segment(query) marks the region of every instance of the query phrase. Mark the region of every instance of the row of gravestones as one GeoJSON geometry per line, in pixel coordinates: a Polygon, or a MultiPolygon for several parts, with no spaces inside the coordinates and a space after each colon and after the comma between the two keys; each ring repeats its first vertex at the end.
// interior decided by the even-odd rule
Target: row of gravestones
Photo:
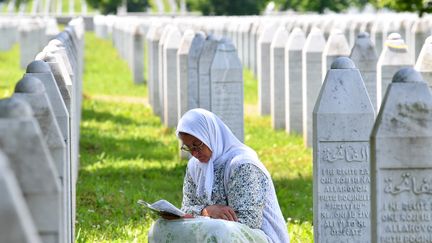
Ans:
{"type": "Polygon", "coordinates": [[[432,242],[432,180],[431,176],[432,164],[431,160],[432,154],[432,95],[431,90],[421,74],[411,67],[401,68],[396,72],[386,90],[377,116],[361,74],[352,60],[346,57],[339,57],[332,64],[326,75],[313,111],[313,168],[314,242],[379,242],[386,243],[409,242],[432,242]]]}
{"type": "MultiPolygon", "coordinates": [[[[154,38],[148,34],[154,34],[154,26],[176,25],[183,37],[187,29],[228,36],[233,40],[243,65],[255,71],[259,82],[259,110],[262,115],[271,115],[273,128],[278,129],[285,129],[290,133],[303,134],[305,145],[311,146],[312,122],[312,110],[322,82],[332,60],[339,56],[351,56],[357,64],[365,77],[365,81],[375,108],[379,106],[387,84],[396,70],[403,66],[412,66],[430,30],[430,18],[415,19],[412,15],[386,15],[375,17],[361,15],[309,16],[289,17],[201,17],[153,18],[121,18],[113,16],[95,16],[95,31],[100,37],[107,38],[111,35],[114,43],[123,58],[125,58],[134,74],[134,82],[144,82],[144,66],[148,77],[150,91],[156,76],[149,66],[164,66],[157,62],[160,58],[151,54],[151,43],[147,42],[147,53],[143,50],[144,35],[148,41],[154,38]],[[143,65],[143,55],[151,58],[143,65]],[[391,31],[399,31],[402,35],[394,34],[390,36],[391,31]],[[370,40],[368,35],[360,31],[371,31],[370,40]],[[407,37],[408,45],[403,42],[403,36],[407,37]]],[[[425,66],[428,58],[427,54],[417,59],[417,67],[422,67],[424,71],[431,68],[425,66]]],[[[157,103],[154,111],[159,114],[159,108],[157,103]]],[[[163,79],[154,85],[163,85],[163,79]]],[[[152,104],[152,92],[149,96],[152,104]]],[[[179,44],[179,40],[173,44],[179,44]]]]}
{"type": "Polygon", "coordinates": [[[74,242],[74,235],[76,182],[78,174],[79,154],[78,148],[79,138],[79,124],[81,117],[81,92],[84,39],[84,23],[82,18],[77,18],[69,22],[64,31],[55,36],[33,59],[28,65],[23,78],[16,84],[14,93],[11,97],[0,100],[0,194],[0,242],[74,242]]]}
{"type": "MultiPolygon", "coordinates": [[[[17,0],[9,0],[5,8],[6,9],[6,13],[15,15],[16,14],[22,15],[22,14],[26,13],[27,9],[30,9],[30,14],[34,15],[37,14],[43,14],[46,16],[51,15],[54,13],[58,15],[62,15],[63,11],[63,5],[66,4],[66,0],[64,4],[62,0],[33,0],[30,8],[28,8],[28,1],[19,1],[18,9],[16,8],[17,0]]],[[[68,0],[68,4],[69,14],[71,15],[75,14],[75,0],[68,0]]],[[[85,0],[81,0],[81,11],[82,15],[87,13],[87,3],[85,0]]],[[[3,8],[4,2],[0,2],[0,10],[4,9],[3,8]]]]}
{"type": "MultiPolygon", "coordinates": [[[[228,39],[209,34],[173,23],[168,18],[161,21],[149,21],[132,17],[106,17],[112,19],[111,33],[114,46],[118,49],[120,56],[126,59],[134,75],[134,82],[139,83],[144,81],[144,65],[147,69],[148,81],[149,101],[155,114],[159,116],[164,124],[169,127],[174,127],[183,113],[192,108],[204,108],[218,114],[227,124],[238,138],[242,141],[244,136],[243,113],[243,70],[235,48],[232,42],[228,39]],[[147,52],[143,52],[146,45],[147,52]]],[[[101,15],[94,23],[97,34],[99,26],[101,15]]],[[[105,30],[98,33],[107,33],[105,30]]]]}
{"type": "Polygon", "coordinates": [[[6,51],[11,49],[15,43],[19,42],[20,50],[20,68],[26,68],[27,64],[33,60],[35,56],[43,47],[47,45],[48,41],[54,38],[59,33],[59,29],[55,18],[15,18],[8,17],[4,18],[0,18],[0,51],[6,51]]]}

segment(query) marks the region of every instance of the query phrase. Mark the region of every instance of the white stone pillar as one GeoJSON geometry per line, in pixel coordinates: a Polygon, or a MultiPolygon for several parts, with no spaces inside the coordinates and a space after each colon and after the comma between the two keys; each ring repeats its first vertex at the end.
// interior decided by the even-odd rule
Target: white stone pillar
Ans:
{"type": "Polygon", "coordinates": [[[370,242],[370,176],[369,136],[374,122],[375,114],[365,86],[360,73],[351,60],[346,57],[340,57],[333,62],[330,69],[327,73],[313,112],[313,174],[314,224],[314,242],[370,242]]]}
{"type": "Polygon", "coordinates": [[[316,28],[313,28],[307,38],[302,53],[302,99],[303,113],[302,111],[303,131],[303,135],[304,145],[308,147],[312,147],[312,113],[322,82],[322,55],[325,45],[325,41],[324,36],[320,29],[316,28]]]}

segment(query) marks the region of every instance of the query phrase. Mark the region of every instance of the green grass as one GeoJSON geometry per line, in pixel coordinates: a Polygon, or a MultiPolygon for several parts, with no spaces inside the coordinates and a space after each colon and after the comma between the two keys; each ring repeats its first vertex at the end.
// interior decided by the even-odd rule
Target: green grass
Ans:
{"type": "MultiPolygon", "coordinates": [[[[178,143],[174,135],[174,131],[163,127],[158,118],[153,115],[150,107],[140,103],[127,103],[130,97],[145,99],[147,94],[147,87],[143,85],[134,85],[126,62],[120,59],[109,41],[98,39],[91,33],[86,33],[84,88],[85,97],[82,116],[80,150],[80,167],[77,190],[76,242],[146,242],[148,229],[154,220],[135,202],[139,199],[155,201],[163,197],[180,207],[183,177],[187,162],[179,159],[177,152],[178,143]],[[117,102],[107,99],[100,99],[100,96],[122,98],[124,102],[117,102]]],[[[288,135],[284,132],[271,130],[270,117],[259,117],[253,114],[247,114],[245,121],[245,142],[257,151],[261,159],[272,175],[282,211],[287,221],[291,242],[313,242],[312,217],[312,171],[311,150],[303,148],[301,136],[288,135]]],[[[6,97],[12,94],[14,85],[25,72],[19,68],[19,49],[17,45],[7,52],[0,52],[0,96],[6,97]]],[[[250,106],[257,106],[257,83],[250,71],[245,70],[245,103],[250,106]]]]}
{"type": "MultiPolygon", "coordinates": [[[[83,113],[81,127],[81,164],[77,188],[77,242],[146,242],[148,229],[154,220],[135,202],[139,199],[155,201],[163,197],[180,207],[182,195],[182,183],[187,161],[178,158],[178,142],[174,135],[174,131],[163,127],[158,118],[153,115],[149,106],[137,103],[127,103],[128,97],[146,98],[147,93],[145,85],[135,86],[126,63],[118,57],[110,42],[98,39],[92,34],[86,34],[86,50],[84,85],[85,99],[83,105],[83,113]],[[124,97],[124,102],[116,102],[98,99],[98,95],[105,96],[124,97]]],[[[292,242],[313,242],[312,227],[312,173],[311,150],[304,148],[301,137],[272,130],[269,117],[259,117],[253,114],[248,114],[245,119],[245,142],[257,151],[261,159],[272,175],[283,214],[286,218],[292,242]]],[[[247,105],[256,106],[257,100],[257,84],[250,71],[245,71],[245,97],[247,105]]]]}
{"type": "Polygon", "coordinates": [[[132,75],[125,60],[121,59],[118,53],[112,50],[113,48],[111,42],[100,39],[95,36],[94,33],[86,33],[86,45],[87,55],[85,57],[85,75],[84,90],[86,94],[93,95],[105,95],[126,96],[143,97],[147,95],[147,85],[135,85],[133,81],[132,75]]]}
{"type": "Polygon", "coordinates": [[[13,93],[15,85],[19,80],[24,73],[26,71],[20,68],[20,61],[19,54],[20,56],[19,48],[18,44],[15,44],[10,51],[0,51],[0,98],[10,97],[13,93]]]}

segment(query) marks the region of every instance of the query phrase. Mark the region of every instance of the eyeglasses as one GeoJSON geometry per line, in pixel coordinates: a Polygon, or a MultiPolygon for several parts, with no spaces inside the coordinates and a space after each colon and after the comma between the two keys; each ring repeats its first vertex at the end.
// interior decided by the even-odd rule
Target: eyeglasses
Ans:
{"type": "Polygon", "coordinates": [[[202,150],[202,146],[205,144],[201,141],[202,142],[198,145],[194,145],[190,146],[190,147],[184,144],[181,146],[181,150],[185,151],[186,152],[192,153],[193,152],[201,152],[202,150]]]}

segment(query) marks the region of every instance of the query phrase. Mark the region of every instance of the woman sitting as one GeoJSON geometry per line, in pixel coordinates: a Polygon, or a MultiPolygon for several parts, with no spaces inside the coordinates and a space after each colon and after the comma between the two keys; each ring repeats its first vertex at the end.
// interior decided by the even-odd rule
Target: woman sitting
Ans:
{"type": "Polygon", "coordinates": [[[176,134],[183,144],[181,148],[194,156],[189,160],[184,180],[182,210],[194,219],[170,220],[159,219],[152,227],[149,233],[149,242],[281,242],[285,243],[290,242],[285,222],[278,203],[273,183],[269,173],[253,150],[238,140],[227,126],[215,114],[203,109],[194,109],[185,113],[178,123],[176,134]]]}

